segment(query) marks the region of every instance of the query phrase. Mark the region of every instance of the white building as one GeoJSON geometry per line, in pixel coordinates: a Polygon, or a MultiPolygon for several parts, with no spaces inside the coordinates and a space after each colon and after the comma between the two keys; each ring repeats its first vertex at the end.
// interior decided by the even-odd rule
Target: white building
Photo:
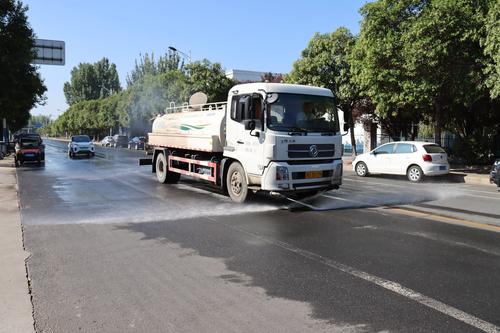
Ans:
{"type": "Polygon", "coordinates": [[[231,69],[226,71],[226,77],[227,77],[236,81],[243,82],[258,82],[262,81],[262,77],[264,73],[265,72],[234,69],[231,69]]]}

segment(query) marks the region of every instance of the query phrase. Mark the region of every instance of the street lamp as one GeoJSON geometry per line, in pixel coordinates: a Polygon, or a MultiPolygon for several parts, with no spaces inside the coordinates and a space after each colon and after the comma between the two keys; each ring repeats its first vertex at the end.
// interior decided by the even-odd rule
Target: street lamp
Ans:
{"type": "Polygon", "coordinates": [[[179,53],[183,55],[183,56],[188,58],[190,65],[192,61],[191,53],[191,50],[188,50],[188,54],[186,54],[186,53],[179,50],[172,46],[169,46],[168,48],[173,51],[179,53]]]}

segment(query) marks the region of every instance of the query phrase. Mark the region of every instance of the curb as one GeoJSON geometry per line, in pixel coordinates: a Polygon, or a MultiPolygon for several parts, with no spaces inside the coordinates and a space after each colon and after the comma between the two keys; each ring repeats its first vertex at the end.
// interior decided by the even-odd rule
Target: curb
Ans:
{"type": "Polygon", "coordinates": [[[0,305],[0,332],[35,332],[34,328],[33,309],[29,287],[26,262],[30,255],[30,253],[24,250],[22,225],[19,203],[16,169],[13,165],[13,160],[12,155],[0,161],[0,273],[0,305]]]}

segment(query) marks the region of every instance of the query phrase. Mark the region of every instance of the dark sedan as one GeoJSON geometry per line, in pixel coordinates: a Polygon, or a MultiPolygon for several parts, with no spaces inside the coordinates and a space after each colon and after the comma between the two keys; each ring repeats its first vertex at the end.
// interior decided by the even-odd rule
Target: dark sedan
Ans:
{"type": "Polygon", "coordinates": [[[114,144],[113,142],[113,147],[117,148],[118,147],[122,147],[124,148],[128,146],[128,140],[127,136],[123,135],[114,135],[113,138],[114,144]]]}
{"type": "Polygon", "coordinates": [[[138,150],[141,149],[141,150],[145,149],[146,141],[146,137],[134,137],[129,141],[128,145],[128,149],[134,149],[138,150]]]}

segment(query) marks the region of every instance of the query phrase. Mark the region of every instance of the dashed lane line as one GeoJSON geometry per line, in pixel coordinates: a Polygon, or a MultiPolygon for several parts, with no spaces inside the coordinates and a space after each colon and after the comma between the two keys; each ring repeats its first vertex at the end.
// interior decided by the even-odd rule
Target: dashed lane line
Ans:
{"type": "MultiPolygon", "coordinates": [[[[232,228],[269,244],[283,249],[342,272],[365,281],[394,293],[460,321],[485,332],[492,333],[500,333],[500,327],[438,300],[432,298],[412,289],[406,287],[394,281],[382,278],[352,267],[314,253],[297,247],[291,244],[273,239],[254,233],[232,224],[222,223],[223,224],[228,227],[232,228]]],[[[207,219],[215,223],[221,223],[213,218],[207,217],[207,219]]]]}

